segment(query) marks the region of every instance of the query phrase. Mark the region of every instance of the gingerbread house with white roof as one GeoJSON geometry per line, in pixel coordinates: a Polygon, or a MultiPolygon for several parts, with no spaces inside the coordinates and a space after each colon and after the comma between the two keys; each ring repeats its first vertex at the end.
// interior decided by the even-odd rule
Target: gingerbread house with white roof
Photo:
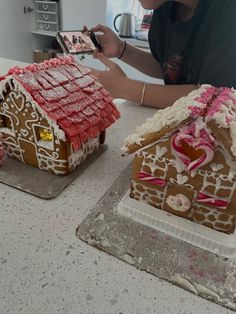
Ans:
{"type": "Polygon", "coordinates": [[[122,149],[124,154],[136,152],[133,162],[133,169],[129,195],[133,199],[150,205],[158,211],[163,211],[171,215],[178,216],[195,224],[194,231],[198,223],[220,233],[233,234],[235,230],[236,218],[236,91],[228,88],[217,88],[207,85],[203,85],[199,89],[180,99],[172,106],[162,110],[158,110],[156,114],[142,125],[136,129],[135,133],[128,136],[122,149]]]}
{"type": "Polygon", "coordinates": [[[7,75],[1,78],[0,87],[0,131],[4,149],[8,156],[48,171],[58,174],[64,174],[73,171],[88,155],[93,153],[105,139],[105,130],[118,119],[120,115],[109,94],[91,73],[90,69],[74,62],[69,56],[46,61],[40,64],[35,64],[22,68],[17,67],[10,69],[7,75]]]}

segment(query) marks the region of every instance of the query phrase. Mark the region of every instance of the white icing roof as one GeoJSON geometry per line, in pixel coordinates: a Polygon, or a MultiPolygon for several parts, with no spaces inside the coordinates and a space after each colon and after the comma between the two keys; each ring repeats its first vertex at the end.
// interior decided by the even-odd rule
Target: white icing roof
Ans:
{"type": "Polygon", "coordinates": [[[140,149],[142,147],[142,143],[149,134],[161,131],[164,127],[176,126],[187,120],[189,118],[192,111],[188,108],[191,106],[198,108],[204,108],[206,105],[197,101],[196,99],[201,97],[201,94],[211,86],[209,85],[202,85],[200,89],[195,90],[185,97],[179,99],[171,106],[164,109],[161,109],[156,112],[152,118],[148,118],[142,125],[137,127],[134,133],[128,136],[125,140],[125,144],[121,149],[123,153],[127,153],[129,150],[128,146],[135,144],[140,145],[140,149]]]}

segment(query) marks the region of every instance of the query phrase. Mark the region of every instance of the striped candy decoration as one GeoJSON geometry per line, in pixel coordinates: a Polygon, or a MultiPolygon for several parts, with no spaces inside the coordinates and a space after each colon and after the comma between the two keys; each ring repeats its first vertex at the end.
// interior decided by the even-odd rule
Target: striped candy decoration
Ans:
{"type": "Polygon", "coordinates": [[[197,199],[198,202],[208,205],[212,205],[219,208],[226,209],[229,203],[228,201],[221,199],[219,199],[215,196],[208,195],[202,192],[200,192],[197,199]]]}
{"type": "Polygon", "coordinates": [[[156,177],[149,174],[145,172],[139,172],[138,174],[138,178],[143,181],[145,181],[151,184],[159,186],[165,186],[166,184],[166,180],[159,178],[156,177]]]}
{"type": "Polygon", "coordinates": [[[176,134],[172,139],[172,147],[175,152],[184,164],[186,165],[188,170],[191,171],[199,168],[207,164],[212,160],[214,155],[214,151],[210,145],[210,144],[206,143],[197,145],[197,147],[192,146],[194,147],[192,148],[202,150],[204,151],[204,155],[197,159],[192,161],[191,160],[184,152],[181,143],[184,139],[189,139],[193,138],[189,135],[185,134],[176,134]]]}

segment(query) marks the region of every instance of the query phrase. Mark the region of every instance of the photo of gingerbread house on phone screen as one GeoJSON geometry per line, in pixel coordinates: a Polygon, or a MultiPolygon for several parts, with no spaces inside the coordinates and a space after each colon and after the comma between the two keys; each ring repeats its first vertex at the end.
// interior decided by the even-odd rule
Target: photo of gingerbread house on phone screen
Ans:
{"type": "Polygon", "coordinates": [[[204,84],[201,88],[180,99],[172,106],[159,111],[142,125],[136,129],[136,132],[128,137],[123,148],[124,153],[136,153],[133,162],[133,169],[129,195],[133,199],[146,203],[157,209],[207,227],[226,234],[231,234],[235,231],[236,217],[236,91],[228,88],[217,88],[204,84]]]}
{"type": "Polygon", "coordinates": [[[105,130],[119,118],[119,113],[112,101],[112,97],[92,75],[90,69],[76,63],[69,57],[47,60],[40,64],[35,64],[22,68],[12,68],[5,77],[1,77],[0,88],[0,131],[4,149],[8,156],[42,169],[58,174],[64,174],[73,171],[86,157],[94,152],[105,139],[105,130]]]}

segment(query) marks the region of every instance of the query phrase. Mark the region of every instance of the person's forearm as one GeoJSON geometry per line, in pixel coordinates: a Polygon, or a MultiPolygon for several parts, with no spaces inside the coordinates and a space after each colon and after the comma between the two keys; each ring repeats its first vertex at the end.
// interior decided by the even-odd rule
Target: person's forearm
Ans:
{"type": "Polygon", "coordinates": [[[121,97],[122,98],[138,103],[140,103],[143,99],[143,105],[150,106],[158,108],[164,108],[168,106],[173,104],[176,100],[186,95],[199,87],[196,85],[166,85],[150,84],[146,84],[144,91],[144,82],[128,79],[128,81],[121,97]]]}
{"type": "Polygon", "coordinates": [[[140,71],[143,73],[156,78],[162,79],[162,74],[160,65],[150,52],[147,52],[135,47],[128,44],[126,44],[126,47],[121,59],[121,60],[140,71]]]}

